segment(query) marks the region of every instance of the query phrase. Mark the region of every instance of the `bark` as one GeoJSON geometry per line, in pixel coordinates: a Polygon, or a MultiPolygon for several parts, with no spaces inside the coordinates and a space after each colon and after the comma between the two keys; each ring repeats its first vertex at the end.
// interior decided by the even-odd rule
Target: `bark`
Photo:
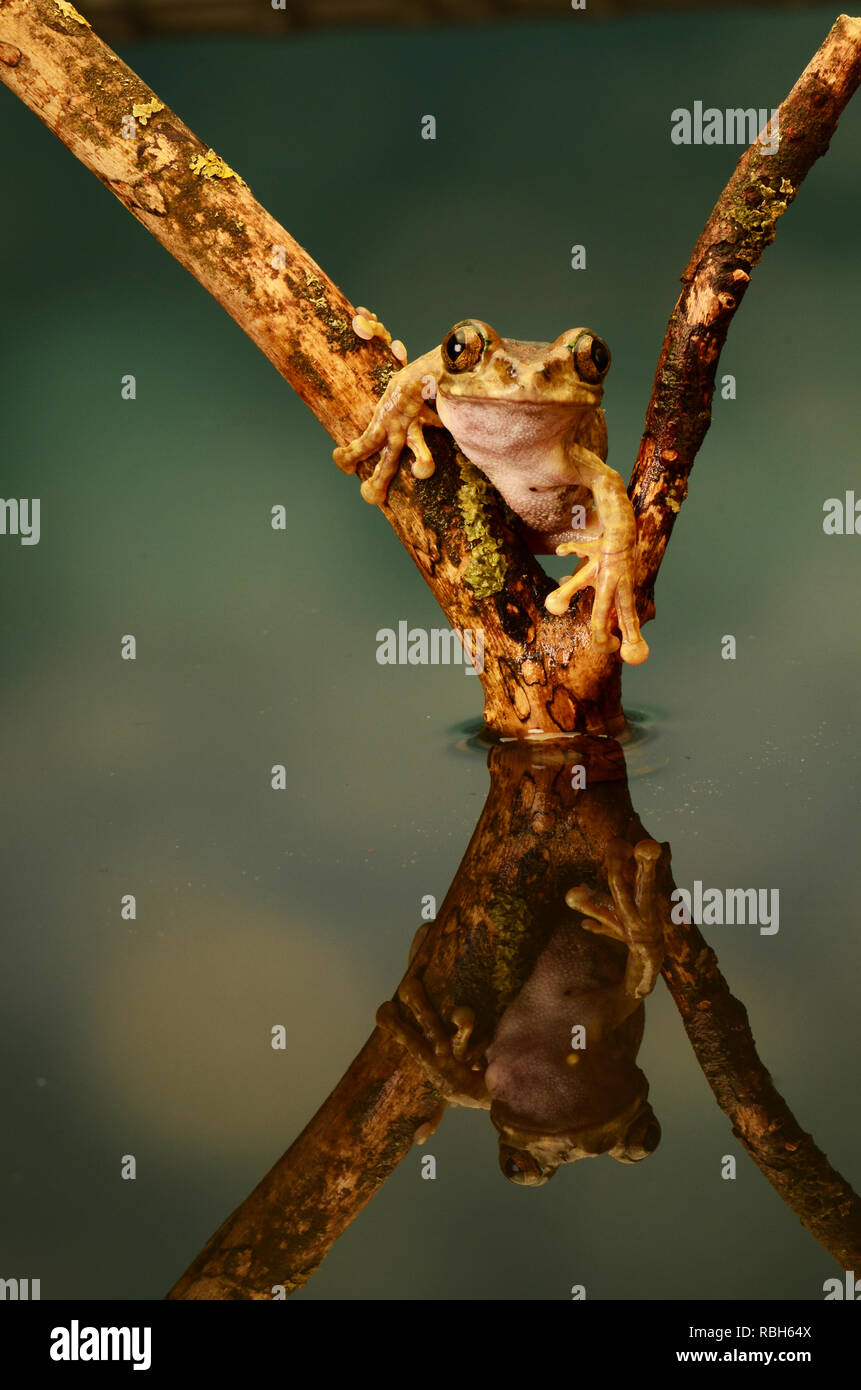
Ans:
{"type": "Polygon", "coordinates": [[[841,16],[779,109],[780,148],[768,155],[758,141],[744,153],[710,216],[682,276],[683,290],[670,318],[656,374],[643,435],[629,491],[638,517],[638,590],[642,619],[653,616],[655,582],[677,514],[686,496],[690,470],[710,423],[716,371],[728,329],[749,285],[752,273],[766,247],[774,240],[776,224],[795,197],[812,164],[826,153],[841,113],[861,81],[861,19],[841,16]]]}
{"type": "MultiPolygon", "coordinates": [[[[65,0],[3,0],[0,4],[0,77],[218,300],[297,391],[338,444],[359,434],[397,364],[379,338],[366,343],[352,331],[353,306],[314,261],[256,201],[245,184],[94,34],[87,21],[65,0]],[[124,121],[139,112],[134,138],[123,138],[124,121]]],[[[437,472],[418,483],[404,467],[392,486],[384,513],[439,601],[452,628],[484,631],[485,720],[505,736],[590,730],[612,733],[622,729],[620,660],[595,653],[590,635],[591,592],[581,595],[564,617],[548,615],[542,601],[553,586],[494,493],[460,476],[445,432],[428,432],[437,472]],[[473,590],[463,576],[480,561],[483,577],[473,590]]],[[[754,149],[715,208],[688,270],[685,290],[670,323],[634,478],[633,499],[641,524],[638,571],[643,617],[652,615],[654,582],[697,449],[707,427],[717,354],[752,267],[811,164],[823,150],[859,77],[861,21],[841,17],[780,111],[786,139],[768,167],[754,149]]]]}

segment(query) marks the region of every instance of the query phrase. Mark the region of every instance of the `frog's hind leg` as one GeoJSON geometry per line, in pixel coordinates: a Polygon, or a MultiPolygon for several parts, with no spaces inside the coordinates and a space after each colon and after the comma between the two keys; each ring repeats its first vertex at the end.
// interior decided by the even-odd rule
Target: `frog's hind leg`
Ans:
{"type": "Polygon", "coordinates": [[[652,992],[663,962],[664,950],[663,929],[655,883],[657,866],[664,853],[664,848],[648,838],[633,847],[625,840],[615,839],[608,846],[606,864],[609,895],[581,884],[569,890],[566,896],[566,905],[583,915],[585,929],[619,940],[628,947],[629,954],[625,977],[625,991],[633,998],[642,999],[652,992]],[[634,863],[633,882],[629,872],[632,859],[634,863]]]}

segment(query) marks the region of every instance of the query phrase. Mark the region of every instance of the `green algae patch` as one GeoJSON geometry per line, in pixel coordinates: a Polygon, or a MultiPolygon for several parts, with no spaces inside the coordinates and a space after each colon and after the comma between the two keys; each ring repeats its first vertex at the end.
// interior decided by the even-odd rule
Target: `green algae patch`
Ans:
{"type": "Polygon", "coordinates": [[[466,535],[470,543],[470,560],[462,579],[473,591],[477,599],[486,599],[502,590],[509,562],[502,551],[501,542],[494,536],[490,520],[491,504],[494,494],[490,485],[478,469],[461,452],[456,453],[462,483],[457,491],[457,499],[466,535]]]}
{"type": "Polygon", "coordinates": [[[798,190],[789,179],[781,178],[778,189],[772,188],[767,181],[758,179],[747,187],[733,202],[730,214],[747,235],[762,246],[770,244],[774,239],[776,223],[794,199],[798,190]]]}
{"type": "Polygon", "coordinates": [[[487,909],[487,917],[498,933],[494,946],[494,962],[492,982],[500,1011],[509,1005],[522,989],[524,971],[527,964],[533,924],[532,913],[526,900],[507,893],[500,893],[492,898],[487,909]]]}

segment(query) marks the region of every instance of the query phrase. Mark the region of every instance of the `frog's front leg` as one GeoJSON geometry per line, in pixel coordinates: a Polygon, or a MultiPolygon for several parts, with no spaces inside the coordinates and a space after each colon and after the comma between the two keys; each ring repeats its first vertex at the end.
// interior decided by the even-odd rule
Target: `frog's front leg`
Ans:
{"type": "MultiPolygon", "coordinates": [[[[422,984],[416,977],[410,977],[398,988],[398,998],[419,1025],[417,1029],[405,1024],[395,1003],[389,1000],[381,1006],[376,1015],[377,1024],[400,1042],[422,1067],[433,1086],[444,1098],[444,1103],[480,1108],[489,1108],[490,1100],[484,1078],[483,1050],[470,1043],[475,1020],[473,1010],[463,1005],[452,1010],[451,1020],[456,1032],[450,1034],[429,1000],[422,984]]],[[[416,1142],[421,1143],[435,1129],[444,1110],[444,1104],[429,1123],[417,1131],[416,1142]]]]}
{"type": "Polygon", "coordinates": [[[591,630],[596,649],[607,654],[620,650],[621,659],[630,664],[640,664],[648,658],[649,648],[641,635],[634,593],[634,576],[636,553],[636,519],[621,476],[588,449],[576,447],[576,465],[583,482],[592,491],[601,528],[601,535],[595,539],[589,534],[557,547],[557,554],[577,554],[585,558],[585,563],[559,587],[547,596],[544,606],[553,614],[565,613],[575,592],[589,586],[594,588],[591,630]],[[612,634],[611,614],[614,606],[622,640],[612,634]]]}
{"type": "Polygon", "coordinates": [[[615,938],[627,946],[629,953],[624,983],[625,994],[638,1002],[653,990],[664,959],[664,935],[660,901],[655,882],[657,868],[665,849],[651,838],[643,840],[633,847],[625,840],[615,839],[608,845],[606,866],[609,894],[599,892],[582,884],[569,890],[566,896],[566,905],[583,915],[583,926],[588,930],[615,938]],[[635,872],[630,873],[632,860],[635,872]]]}
{"type": "Polygon", "coordinates": [[[354,473],[359,462],[380,449],[380,458],[371,477],[362,483],[361,492],[366,501],[379,505],[385,503],[390,483],[397,471],[403,447],[408,446],[414,454],[413,473],[416,478],[428,478],[434,471],[434,460],[424,440],[423,428],[429,426],[441,427],[441,422],[432,406],[442,366],[438,347],[403,368],[392,377],[374,412],[371,421],[361,435],[351,443],[333,450],[333,459],[343,471],[354,473]]]}

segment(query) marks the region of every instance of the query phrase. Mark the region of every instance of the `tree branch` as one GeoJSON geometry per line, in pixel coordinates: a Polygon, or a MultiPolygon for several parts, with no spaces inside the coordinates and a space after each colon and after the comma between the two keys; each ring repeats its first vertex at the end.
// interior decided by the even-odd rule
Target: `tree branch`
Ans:
{"type": "MultiPolygon", "coordinates": [[[[149,231],[209,290],[298,392],[337,443],[346,443],[362,430],[397,364],[381,340],[363,341],[352,330],[354,308],[314,261],[258,203],[238,176],[205,146],[97,36],[66,0],[3,0],[0,4],[0,76],[149,231]],[[122,134],[136,114],[133,139],[122,134]]],[[[401,468],[383,511],[434,593],[453,628],[484,631],[485,721],[503,735],[622,728],[620,659],[595,653],[590,639],[591,596],[582,594],[565,616],[550,616],[543,603],[553,584],[520,538],[517,525],[494,493],[472,470],[459,471],[446,433],[430,431],[436,472],[423,482],[401,468]]],[[[860,22],[841,17],[781,110],[783,142],[768,166],[756,146],[743,159],[701,238],[667,334],[633,483],[633,497],[641,528],[638,572],[644,613],[651,615],[653,585],[696,451],[707,428],[717,355],[750,271],[814,158],[824,151],[840,112],[858,80],[860,22]]],[[[368,477],[373,459],[359,470],[368,477]]]]}
{"type": "Polygon", "coordinates": [[[638,591],[642,620],[654,616],[654,585],[678,511],[686,495],[690,470],[711,421],[711,405],[718,362],[730,325],[764,249],[774,240],[776,223],[789,206],[814,162],[826,153],[841,113],[861,81],[861,19],[841,15],[779,109],[779,149],[768,155],[759,140],[744,153],[711,214],[682,276],[683,290],[671,316],[659,361],[643,435],[629,490],[638,518],[638,591]]]}
{"type": "MultiPolygon", "coordinates": [[[[347,443],[361,432],[398,363],[380,339],[364,341],[351,329],[355,309],[315,262],[255,200],[250,191],[92,31],[84,19],[71,17],[55,0],[0,0],[0,77],[194,277],[218,300],[304,400],[337,444],[347,443]],[[135,138],[123,138],[123,126],[136,108],[151,111],[138,121],[135,138]]],[[[446,613],[452,628],[484,631],[486,721],[503,733],[589,728],[621,729],[619,661],[592,653],[587,611],[555,619],[544,610],[543,599],[554,585],[514,530],[499,498],[472,476],[462,478],[445,431],[428,431],[437,467],[433,478],[417,483],[409,469],[401,469],[383,511],[446,613]],[[464,574],[479,558],[483,573],[477,592],[464,583],[464,574]]],[[[371,460],[358,471],[363,478],[373,470],[371,460]]]]}

